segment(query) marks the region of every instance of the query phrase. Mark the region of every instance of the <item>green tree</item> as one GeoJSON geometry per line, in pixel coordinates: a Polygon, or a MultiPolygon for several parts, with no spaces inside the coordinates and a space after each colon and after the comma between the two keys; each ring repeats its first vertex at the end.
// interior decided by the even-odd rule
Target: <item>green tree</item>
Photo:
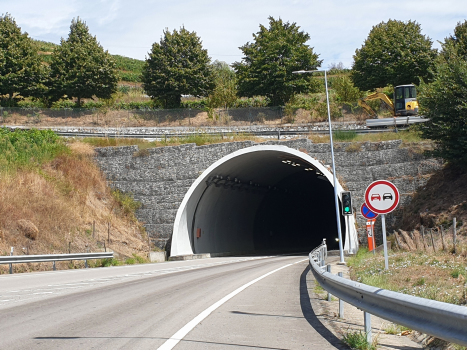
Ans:
{"type": "Polygon", "coordinates": [[[237,84],[235,72],[232,69],[227,63],[218,61],[216,60],[211,66],[213,71],[214,83],[215,86],[212,92],[209,96],[209,105],[214,108],[219,107],[227,108],[233,106],[237,99],[237,84]]]}
{"type": "Polygon", "coordinates": [[[26,33],[21,33],[21,29],[17,25],[14,19],[8,13],[0,17],[0,95],[3,95],[2,100],[2,105],[13,106],[20,100],[25,97],[39,97],[44,93],[45,89],[44,80],[46,76],[46,71],[37,52],[36,46],[26,33]]]}
{"type": "Polygon", "coordinates": [[[175,30],[171,33],[166,29],[159,43],[154,43],[144,66],[142,75],[143,87],[146,92],[152,99],[161,101],[165,108],[179,107],[181,103],[181,96],[185,94],[198,97],[203,96],[208,96],[214,87],[213,76],[210,66],[210,58],[207,52],[202,46],[202,42],[195,32],[190,32],[183,27],[179,31],[175,30]]]}
{"type": "Polygon", "coordinates": [[[50,69],[51,69],[50,94],[52,100],[57,100],[64,97],[70,99],[77,98],[77,105],[80,106],[82,98],[92,98],[94,97],[106,99],[110,98],[113,93],[116,92],[118,80],[115,63],[108,51],[104,51],[103,47],[98,42],[96,37],[91,36],[87,25],[78,16],[77,20],[73,19],[70,28],[70,32],[67,40],[61,39],[61,44],[53,51],[50,69]]]}
{"type": "Polygon", "coordinates": [[[419,102],[422,109],[421,113],[430,119],[428,122],[421,125],[422,136],[435,142],[436,146],[434,151],[434,155],[439,156],[451,163],[459,165],[464,168],[467,168],[467,62],[464,57],[458,55],[458,51],[453,42],[448,42],[443,45],[443,50],[444,54],[439,56],[434,75],[434,79],[432,83],[422,83],[420,86],[419,102]]]}
{"type": "MultiPolygon", "coordinates": [[[[467,19],[463,23],[459,22],[458,23],[454,30],[454,34],[445,39],[445,43],[447,44],[451,43],[453,46],[452,48],[456,50],[458,55],[463,58],[467,60],[467,19]]],[[[444,50],[441,52],[449,57],[450,53],[444,50]]]]}
{"type": "Polygon", "coordinates": [[[438,52],[433,48],[431,39],[421,34],[421,29],[419,24],[413,21],[404,22],[390,19],[388,22],[383,22],[373,27],[361,48],[356,50],[351,75],[352,80],[357,87],[362,90],[371,90],[389,85],[395,86],[409,83],[420,84],[420,78],[428,82],[432,77],[431,69],[438,52]]]}
{"type": "Polygon", "coordinates": [[[272,105],[281,105],[286,103],[294,94],[311,92],[319,85],[310,74],[292,74],[293,71],[304,70],[313,70],[321,65],[322,60],[318,60],[319,55],[314,53],[312,48],[305,44],[311,37],[300,29],[295,23],[284,22],[280,19],[276,20],[269,16],[269,29],[260,24],[260,32],[253,34],[254,42],[249,42],[240,48],[244,56],[241,62],[235,62],[233,66],[237,75],[240,96],[252,97],[256,95],[268,96],[272,105]]]}
{"type": "Polygon", "coordinates": [[[351,105],[357,103],[358,99],[363,97],[363,93],[356,87],[354,85],[348,75],[342,75],[344,76],[333,77],[331,83],[332,81],[331,87],[336,93],[338,101],[351,105]]]}

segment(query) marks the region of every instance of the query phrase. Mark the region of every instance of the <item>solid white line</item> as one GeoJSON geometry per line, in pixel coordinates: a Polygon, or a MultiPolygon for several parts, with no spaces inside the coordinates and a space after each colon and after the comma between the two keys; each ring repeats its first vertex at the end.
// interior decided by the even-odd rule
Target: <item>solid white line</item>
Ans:
{"type": "Polygon", "coordinates": [[[163,344],[156,350],[170,350],[174,348],[183,338],[201,322],[215,310],[229,300],[250,286],[268,276],[272,274],[285,268],[304,261],[309,259],[304,259],[297,262],[290,264],[284,266],[267,273],[245,284],[221,299],[203,311],[197,316],[189,322],[178,331],[163,344]]]}

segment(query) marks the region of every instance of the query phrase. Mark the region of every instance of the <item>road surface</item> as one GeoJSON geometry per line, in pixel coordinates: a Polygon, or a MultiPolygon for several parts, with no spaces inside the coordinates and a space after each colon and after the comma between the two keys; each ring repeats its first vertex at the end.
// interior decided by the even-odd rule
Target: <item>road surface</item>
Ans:
{"type": "Polygon", "coordinates": [[[130,266],[6,275],[0,276],[0,349],[184,349],[345,349],[346,347],[322,325],[311,308],[309,293],[309,282],[313,278],[308,267],[307,256],[278,256],[270,257],[217,258],[130,266]]]}

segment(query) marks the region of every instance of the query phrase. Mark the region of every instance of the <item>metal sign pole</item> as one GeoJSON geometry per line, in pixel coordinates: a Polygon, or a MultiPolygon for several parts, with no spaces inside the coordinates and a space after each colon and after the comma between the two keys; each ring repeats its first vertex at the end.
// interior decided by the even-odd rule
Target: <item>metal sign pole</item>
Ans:
{"type": "Polygon", "coordinates": [[[350,236],[350,232],[349,225],[348,215],[345,215],[346,230],[345,231],[345,237],[348,237],[349,241],[349,254],[353,254],[352,243],[351,245],[352,240],[350,236]]]}
{"type": "Polygon", "coordinates": [[[375,229],[374,231],[375,223],[376,219],[372,219],[374,220],[371,223],[371,229],[373,240],[373,245],[372,243],[373,249],[373,255],[375,255],[376,245],[375,240],[376,242],[375,233],[375,229]]]}
{"type": "Polygon", "coordinates": [[[383,214],[381,215],[382,225],[383,243],[384,252],[385,262],[385,270],[388,270],[388,257],[387,246],[386,231],[385,214],[383,214]]]}

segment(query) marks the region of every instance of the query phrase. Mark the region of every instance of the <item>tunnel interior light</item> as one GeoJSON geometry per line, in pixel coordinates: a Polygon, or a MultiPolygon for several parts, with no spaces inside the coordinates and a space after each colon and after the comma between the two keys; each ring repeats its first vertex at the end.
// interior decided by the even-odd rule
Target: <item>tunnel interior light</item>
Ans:
{"type": "Polygon", "coordinates": [[[242,181],[238,178],[234,178],[230,176],[215,175],[209,177],[205,182],[208,187],[212,185],[218,188],[221,188],[233,190],[241,192],[243,191],[256,194],[264,194],[269,191],[278,191],[286,193],[291,192],[286,189],[273,186],[266,184],[262,184],[251,181],[242,181]]]}

